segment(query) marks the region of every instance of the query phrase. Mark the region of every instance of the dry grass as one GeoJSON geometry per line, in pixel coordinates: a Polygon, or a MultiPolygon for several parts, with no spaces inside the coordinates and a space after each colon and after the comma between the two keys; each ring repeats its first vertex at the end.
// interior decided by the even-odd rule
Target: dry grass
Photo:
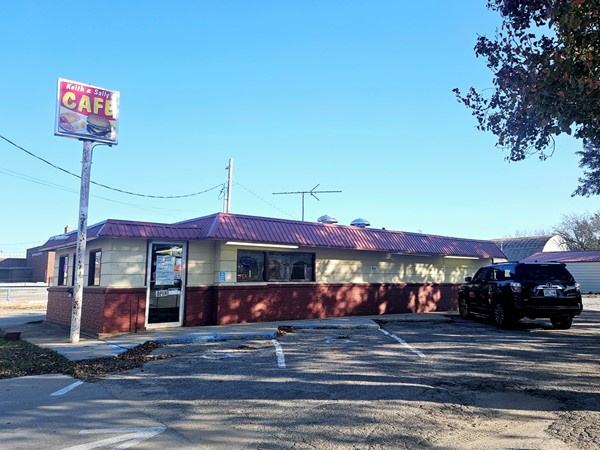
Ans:
{"type": "Polygon", "coordinates": [[[173,355],[149,355],[153,350],[164,346],[153,342],[147,342],[131,349],[115,357],[109,357],[79,361],[71,361],[51,350],[41,348],[26,341],[21,340],[11,341],[0,339],[0,378],[10,378],[33,375],[60,373],[88,381],[94,381],[104,378],[110,373],[128,370],[141,366],[146,362],[154,360],[169,358],[173,355]]]}

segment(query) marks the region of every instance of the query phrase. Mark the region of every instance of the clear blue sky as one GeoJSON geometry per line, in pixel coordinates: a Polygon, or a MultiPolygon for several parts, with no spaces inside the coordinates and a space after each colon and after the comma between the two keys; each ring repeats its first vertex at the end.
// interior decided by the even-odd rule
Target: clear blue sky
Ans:
{"type": "MultiPolygon", "coordinates": [[[[0,74],[0,134],[37,155],[72,172],[81,173],[81,142],[53,135],[57,78],[61,77],[121,92],[119,146],[94,149],[92,180],[120,189],[151,195],[181,195],[205,190],[225,182],[227,159],[234,158],[232,213],[301,219],[301,197],[272,193],[313,189],[343,191],[305,199],[306,221],[330,213],[344,225],[361,216],[374,227],[470,238],[500,238],[518,231],[553,228],[564,214],[597,211],[598,198],[571,198],[581,172],[575,154],[581,143],[569,139],[559,140],[555,156],[543,163],[534,158],[520,163],[507,163],[493,136],[477,131],[475,120],[453,95],[452,88],[491,87],[491,76],[483,61],[475,58],[473,48],[478,34],[493,34],[499,18],[485,7],[485,0],[446,1],[354,0],[252,1],[115,1],[68,3],[23,0],[3,3],[1,19],[2,67],[0,74]]],[[[0,139],[0,256],[16,255],[77,223],[80,180],[48,166],[0,139]]],[[[219,189],[181,200],[160,200],[129,196],[92,185],[88,221],[90,225],[109,218],[169,223],[222,211],[219,189]]]]}

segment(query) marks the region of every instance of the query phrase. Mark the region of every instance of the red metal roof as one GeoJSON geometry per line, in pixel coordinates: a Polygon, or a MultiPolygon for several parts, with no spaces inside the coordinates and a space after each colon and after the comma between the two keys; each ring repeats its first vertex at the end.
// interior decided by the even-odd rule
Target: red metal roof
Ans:
{"type": "Polygon", "coordinates": [[[521,260],[521,262],[547,262],[554,261],[566,263],[591,262],[600,262],[600,251],[561,251],[557,252],[539,252],[521,260]]]}
{"type": "MultiPolygon", "coordinates": [[[[331,248],[378,251],[421,255],[460,256],[484,258],[504,258],[502,251],[491,241],[447,237],[415,233],[349,226],[296,221],[272,218],[220,213],[173,224],[165,224],[110,220],[88,227],[88,239],[103,238],[129,238],[183,240],[218,240],[331,248]]],[[[43,249],[48,250],[73,245],[77,237],[75,231],[67,235],[56,237],[44,244],[43,249]]]]}
{"type": "MultiPolygon", "coordinates": [[[[198,229],[194,227],[155,223],[118,220],[110,219],[88,227],[87,234],[87,239],[89,241],[100,238],[129,239],[153,239],[176,240],[193,240],[199,238],[198,229]]],[[[77,230],[68,233],[50,238],[46,243],[42,245],[41,250],[54,250],[60,248],[76,245],[77,239],[77,230]]]]}

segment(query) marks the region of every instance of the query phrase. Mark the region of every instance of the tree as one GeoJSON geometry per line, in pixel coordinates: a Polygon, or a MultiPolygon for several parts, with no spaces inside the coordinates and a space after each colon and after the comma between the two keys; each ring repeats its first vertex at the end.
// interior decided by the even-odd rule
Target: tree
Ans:
{"type": "Polygon", "coordinates": [[[502,24],[494,39],[479,35],[475,48],[476,56],[484,57],[494,76],[492,93],[488,95],[471,87],[464,96],[459,89],[454,89],[457,99],[469,108],[478,121],[478,130],[492,132],[497,138],[497,146],[509,150],[508,161],[520,161],[535,154],[543,161],[555,151],[555,136],[565,133],[583,141],[583,150],[577,153],[580,157],[580,167],[585,170],[574,195],[600,195],[600,0],[488,0],[487,7],[501,14],[502,24]]]}
{"type": "Polygon", "coordinates": [[[581,214],[583,215],[574,214],[564,215],[561,223],[555,229],[555,233],[562,237],[571,251],[600,250],[600,211],[593,214],[581,214]]]}
{"type": "Polygon", "coordinates": [[[514,233],[508,233],[503,237],[508,238],[520,238],[540,236],[548,236],[554,234],[554,231],[549,231],[545,229],[539,229],[521,230],[517,229],[514,233]]]}

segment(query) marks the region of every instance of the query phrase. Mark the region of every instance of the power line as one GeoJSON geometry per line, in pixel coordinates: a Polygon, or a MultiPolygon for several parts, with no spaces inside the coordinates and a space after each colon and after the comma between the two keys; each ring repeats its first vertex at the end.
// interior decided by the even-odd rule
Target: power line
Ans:
{"type": "MultiPolygon", "coordinates": [[[[188,194],[167,196],[144,194],[137,193],[113,187],[100,183],[91,180],[90,183],[103,188],[129,195],[141,197],[163,199],[171,199],[184,198],[196,196],[209,192],[222,186],[222,183],[219,184],[203,191],[188,194]]],[[[81,176],[54,164],[47,160],[20,146],[2,135],[0,135],[1,138],[14,147],[58,170],[77,178],[81,178],[81,176]]]]}
{"type": "MultiPolygon", "coordinates": [[[[139,197],[159,199],[172,199],[187,198],[204,194],[217,189],[221,188],[219,199],[224,193],[225,187],[222,182],[210,188],[201,191],[188,194],[167,196],[163,195],[154,195],[137,193],[113,187],[94,181],[90,181],[90,183],[106,189],[125,194],[139,197]]],[[[12,141],[6,137],[0,134],[0,138],[9,144],[36,159],[64,173],[80,179],[81,176],[59,166],[37,155],[12,141]]],[[[0,171],[8,175],[14,176],[36,183],[53,187],[67,191],[74,192],[72,189],[16,172],[5,169],[0,171]]],[[[281,209],[266,200],[239,183],[234,181],[233,183],[239,186],[263,202],[289,217],[298,221],[298,218],[281,209]]],[[[112,202],[141,207],[142,206],[129,203],[121,202],[103,197],[99,197],[94,195],[94,197],[100,198],[112,202]]]]}
{"type": "Polygon", "coordinates": [[[40,244],[44,243],[46,241],[31,241],[29,242],[10,243],[0,243],[0,246],[14,246],[21,245],[40,244]]]}
{"type": "MultiPolygon", "coordinates": [[[[0,167],[0,172],[10,176],[41,185],[51,187],[71,193],[78,194],[76,189],[71,188],[57,184],[14,171],[0,167]]],[[[97,195],[90,195],[92,197],[104,200],[110,202],[133,207],[144,210],[159,211],[183,212],[187,212],[188,210],[169,208],[152,207],[133,203],[120,201],[97,195]]],[[[179,218],[183,217],[170,214],[166,214],[172,217],[179,218]]]]}
{"type": "Polygon", "coordinates": [[[78,192],[74,189],[57,184],[47,181],[14,171],[4,168],[0,168],[0,173],[1,173],[17,178],[37,184],[39,184],[44,186],[53,187],[57,189],[62,190],[69,192],[77,193],[78,192]]]}

